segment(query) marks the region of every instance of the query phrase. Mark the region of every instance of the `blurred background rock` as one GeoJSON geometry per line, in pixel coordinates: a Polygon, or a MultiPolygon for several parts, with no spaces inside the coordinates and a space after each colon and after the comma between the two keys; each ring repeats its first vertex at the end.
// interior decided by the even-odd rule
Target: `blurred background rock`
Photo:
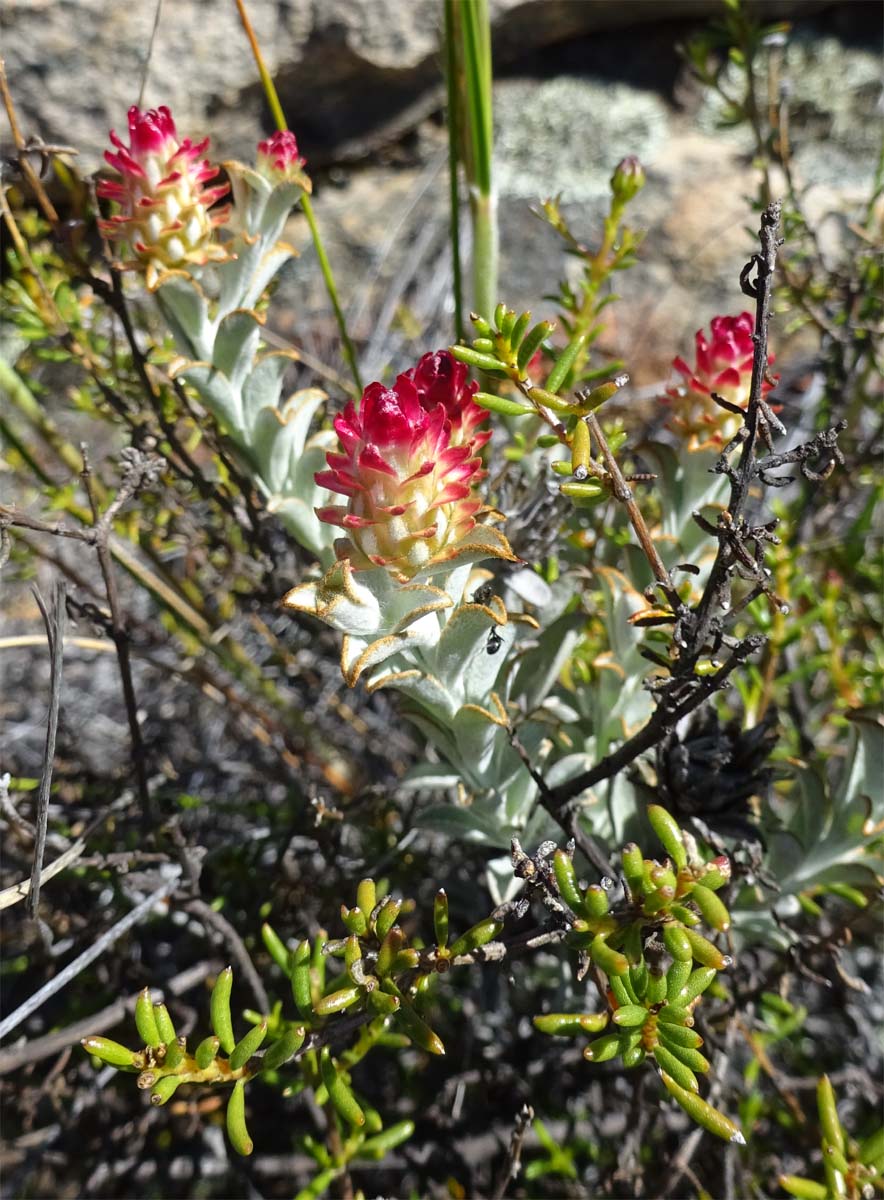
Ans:
{"type": "MultiPolygon", "coordinates": [[[[591,241],[599,230],[610,172],[624,154],[638,154],[648,172],[648,184],[633,206],[633,223],[648,229],[639,267],[621,278],[625,304],[613,307],[602,351],[626,360],[636,386],[651,388],[666,379],[673,354],[689,352],[694,331],[716,313],[742,310],[737,273],[750,249],[751,201],[757,186],[746,131],[721,129],[719,109],[692,80],[675,47],[721,11],[720,0],[490,0],[494,25],[496,147],[501,229],[501,295],[510,305],[539,311],[565,266],[556,237],[529,211],[542,197],[562,193],[564,211],[577,234],[591,241]]],[[[316,207],[368,379],[396,369],[451,336],[444,90],[439,50],[441,5],[435,0],[253,0],[247,6],[290,121],[316,180],[316,207]]],[[[129,104],[170,105],[182,135],[211,136],[214,156],[250,159],[271,121],[234,5],[220,0],[163,0],[151,46],[157,4],[99,0],[6,0],[3,17],[6,64],[25,131],[79,147],[82,172],[98,169],[110,126],[124,131],[129,104]]],[[[792,21],[780,68],[790,90],[794,164],[813,217],[825,215],[821,235],[837,244],[839,225],[868,194],[881,135],[881,5],[861,0],[768,0],[747,6],[765,19],[792,21]]],[[[303,218],[294,220],[287,236],[305,252],[289,272],[273,310],[277,331],[331,364],[338,362],[335,332],[303,218]]]]}

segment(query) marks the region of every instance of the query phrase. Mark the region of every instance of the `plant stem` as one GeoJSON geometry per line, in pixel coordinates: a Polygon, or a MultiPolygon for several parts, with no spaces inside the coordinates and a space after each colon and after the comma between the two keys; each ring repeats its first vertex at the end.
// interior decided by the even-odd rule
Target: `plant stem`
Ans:
{"type": "MultiPolygon", "coordinates": [[[[309,196],[305,192],[302,197],[302,207],[307,220],[328,295],[332,305],[342,340],[342,352],[353,377],[357,389],[361,394],[362,386],[355,349],[348,332],[335,281],[309,196]]],[[[242,25],[250,44],[268,104],[278,129],[283,132],[289,128],[275,85],[267,68],[244,4],[244,0],[235,0],[242,25]]]]}
{"type": "Polygon", "coordinates": [[[347,329],[346,321],[340,301],[331,267],[316,219],[310,197],[305,193],[302,197],[302,207],[308,223],[328,295],[332,305],[341,336],[343,354],[352,375],[357,392],[361,394],[363,388],[355,350],[347,329]]]}
{"type": "Polygon", "coordinates": [[[473,302],[475,311],[487,319],[491,319],[496,302],[498,265],[497,197],[492,193],[485,195],[471,190],[471,207],[473,230],[472,274],[473,282],[473,302]]]}
{"type": "Polygon", "coordinates": [[[473,232],[472,271],[474,309],[490,321],[496,303],[498,251],[497,203],[493,180],[492,72],[489,14],[487,0],[461,0],[453,9],[456,40],[463,66],[466,122],[462,132],[462,153],[468,185],[473,232]]]}
{"type": "Polygon", "coordinates": [[[458,150],[460,118],[458,102],[459,90],[457,74],[458,70],[458,60],[456,38],[455,0],[444,0],[445,29],[447,109],[449,161],[450,208],[450,231],[452,258],[455,340],[460,342],[464,335],[461,263],[459,228],[458,150]]]}
{"type": "Polygon", "coordinates": [[[643,516],[610,448],[594,412],[585,417],[590,430],[598,443],[608,472],[613,482],[613,496],[624,505],[636,536],[647,559],[657,582],[661,587],[675,611],[680,602],[678,595],[673,586],[670,576],[663,563],[643,516]]]}

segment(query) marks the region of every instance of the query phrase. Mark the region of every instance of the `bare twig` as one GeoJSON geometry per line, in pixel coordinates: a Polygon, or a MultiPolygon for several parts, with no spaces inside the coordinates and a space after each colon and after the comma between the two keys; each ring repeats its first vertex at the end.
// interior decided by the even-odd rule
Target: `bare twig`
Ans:
{"type": "MultiPolygon", "coordinates": [[[[731,479],[731,492],[728,510],[732,526],[738,526],[742,519],[755,471],[756,448],[761,425],[770,409],[763,397],[765,377],[768,367],[768,340],[774,277],[779,240],[780,202],[769,204],[762,215],[759,235],[762,253],[754,254],[741,275],[741,285],[746,294],[756,299],[755,331],[753,337],[755,346],[749,398],[743,429],[742,452],[738,469],[731,479]],[[750,282],[749,274],[754,267],[757,271],[755,282],[750,282]]],[[[689,643],[683,650],[678,663],[679,672],[692,671],[709,638],[728,591],[732,557],[729,549],[722,540],[706,587],[687,630],[683,631],[682,638],[689,643]]]]}
{"type": "Polygon", "coordinates": [[[517,1178],[520,1170],[522,1149],[525,1138],[535,1114],[533,1108],[527,1104],[523,1104],[521,1109],[517,1116],[505,1161],[498,1176],[491,1200],[504,1200],[510,1183],[517,1178]]]}
{"type": "MultiPolygon", "coordinates": [[[[72,863],[80,859],[86,844],[85,838],[80,837],[47,867],[41,868],[38,882],[39,886],[51,879],[72,863]]],[[[0,891],[0,911],[13,905],[33,894],[33,875],[30,879],[23,880],[0,891]]],[[[45,838],[45,822],[44,824],[44,840],[45,838]]],[[[36,854],[33,862],[37,862],[36,854]]],[[[28,912],[31,917],[35,914],[28,912]]],[[[42,864],[42,851],[40,856],[42,864]]]]}
{"type": "MultiPolygon", "coordinates": [[[[83,1018],[73,1024],[44,1036],[0,1052],[0,1076],[10,1073],[24,1066],[54,1055],[68,1047],[77,1045],[83,1037],[102,1033],[116,1025],[129,1013],[133,1013],[138,993],[122,998],[93,1015],[83,1018]]],[[[201,983],[218,969],[218,961],[204,960],[187,968],[171,979],[161,988],[151,988],[152,994],[159,993],[161,1000],[170,995],[179,996],[201,983]]]]}
{"type": "Polygon", "coordinates": [[[635,735],[592,768],[559,786],[549,790],[544,806],[553,815],[561,815],[562,806],[582,792],[617,774],[637,758],[640,754],[654,746],[662,735],[668,732],[714,693],[722,688],[733,670],[764,645],[764,638],[760,635],[753,635],[738,646],[724,664],[711,675],[693,678],[683,700],[678,704],[661,703],[644,727],[635,735]]]}
{"type": "Polygon", "coordinates": [[[61,990],[114,944],[131,928],[139,923],[150,912],[152,908],[175,890],[180,880],[181,868],[176,865],[167,867],[168,876],[156,890],[146,897],[124,917],[97,939],[81,954],[0,1023],[0,1038],[5,1037],[54,995],[61,990]]]}
{"type": "Polygon", "coordinates": [[[111,633],[116,649],[132,746],[132,756],[142,816],[146,823],[152,819],[152,804],[148,785],[143,742],[139,725],[129,649],[129,637],[120,603],[112,559],[108,543],[114,517],[124,504],[135,495],[142,486],[149,486],[157,477],[160,460],[131,449],[125,453],[125,466],[121,483],[116,496],[104,513],[100,515],[92,484],[92,477],[85,446],[81,447],[83,459],[82,479],[92,511],[95,534],[95,546],[104,583],[111,615],[111,633]]]}
{"type": "Polygon", "coordinates": [[[51,619],[39,591],[35,587],[34,594],[45,622],[50,656],[50,698],[43,766],[36,804],[35,823],[35,842],[27,906],[28,915],[35,920],[39,902],[47,829],[50,792],[54,761],[60,703],[64,648],[65,616],[65,582],[59,578],[55,583],[52,616],[51,619]]]}
{"type": "MultiPolygon", "coordinates": [[[[676,619],[673,642],[676,653],[671,676],[657,683],[658,707],[640,731],[594,767],[541,796],[542,804],[560,820],[563,806],[585,790],[617,774],[723,686],[734,669],[764,645],[765,639],[757,634],[738,641],[723,638],[720,613],[730,611],[730,582],[738,564],[744,565],[734,542],[762,538],[762,530],[747,529],[743,513],[749,498],[750,486],[758,474],[756,453],[759,436],[769,444],[771,428],[783,429],[764,398],[764,385],[768,362],[768,332],[777,252],[780,211],[780,202],[771,203],[762,215],[759,235],[761,251],[753,256],[741,274],[741,287],[756,300],[753,367],[749,402],[740,435],[724,453],[715,468],[731,478],[731,494],[727,512],[714,534],[719,537],[719,549],[697,609],[689,610],[673,596],[676,619]],[[726,640],[732,650],[729,659],[711,676],[697,677],[694,668],[711,641],[718,647],[726,640]],[[729,468],[727,453],[736,443],[743,447],[737,470],[729,468]],[[753,269],[758,271],[754,283],[748,279],[753,269]]],[[[757,559],[745,551],[754,569],[757,559]]],[[[660,584],[666,586],[658,570],[654,570],[660,584]]],[[[642,537],[633,520],[640,542],[642,537]]]]}
{"type": "Polygon", "coordinates": [[[259,975],[239,934],[226,918],[201,899],[196,898],[186,901],[183,907],[205,925],[210,926],[220,935],[247,981],[255,998],[258,1009],[262,1014],[269,1014],[270,1010],[269,998],[259,975]]]}
{"type": "Polygon", "coordinates": [[[21,170],[52,227],[58,226],[59,217],[47,194],[37,173],[28,159],[28,144],[21,133],[6,76],[4,60],[0,58],[0,90],[14,142],[19,153],[19,163],[21,170]]]}
{"type": "Polygon", "coordinates": [[[675,611],[680,602],[670,576],[661,559],[633,493],[622,473],[594,413],[589,413],[586,418],[587,424],[601,451],[611,484],[613,497],[623,504],[642,549],[650,565],[655,578],[675,611]]]}

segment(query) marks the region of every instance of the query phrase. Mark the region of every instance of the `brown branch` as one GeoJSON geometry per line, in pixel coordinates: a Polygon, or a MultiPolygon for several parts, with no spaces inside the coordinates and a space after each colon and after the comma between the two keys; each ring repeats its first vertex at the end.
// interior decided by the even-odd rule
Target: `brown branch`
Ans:
{"type": "Polygon", "coordinates": [[[764,644],[765,639],[760,635],[754,635],[736,647],[727,661],[712,675],[692,679],[693,686],[680,704],[672,705],[664,699],[646,724],[639,732],[592,768],[548,792],[544,806],[557,820],[561,819],[563,805],[587,789],[619,773],[642,753],[655,745],[659,739],[722,687],[733,670],[764,644]]]}
{"type": "MultiPolygon", "coordinates": [[[[102,1033],[118,1024],[128,1014],[134,1012],[138,993],[119,999],[96,1014],[85,1017],[73,1024],[37,1039],[20,1044],[0,1052],[0,1076],[16,1071],[22,1067],[51,1056],[79,1043],[83,1037],[102,1033]]],[[[200,983],[217,970],[218,963],[211,959],[190,966],[167,982],[162,989],[151,989],[168,995],[180,996],[200,983]]]]}
{"type": "Polygon", "coordinates": [[[235,929],[225,917],[200,898],[193,898],[184,904],[184,909],[198,918],[204,925],[212,927],[226,945],[246,979],[252,991],[259,1011],[266,1016],[270,1014],[270,1002],[262,981],[251,959],[243,941],[235,929]]]}
{"type": "Polygon", "coordinates": [[[4,61],[0,57],[0,89],[14,143],[19,153],[19,166],[49,222],[55,228],[59,222],[59,217],[28,157],[28,145],[21,133],[7,80],[4,61]]]}
{"type": "Polygon", "coordinates": [[[0,528],[17,527],[51,535],[78,540],[94,546],[97,539],[97,534],[95,528],[82,529],[70,528],[60,521],[52,523],[45,522],[11,506],[0,504],[0,528]]]}
{"type": "MultiPolygon", "coordinates": [[[[762,214],[759,235],[762,252],[754,256],[740,278],[744,292],[756,299],[753,365],[748,405],[743,428],[745,432],[739,466],[731,479],[731,492],[728,508],[732,526],[739,523],[749,497],[750,486],[754,477],[757,442],[767,406],[763,398],[765,375],[768,368],[768,341],[775,267],[779,240],[780,202],[776,201],[768,206],[762,214]],[[748,282],[748,274],[753,264],[758,269],[755,283],[748,282]]],[[[677,666],[680,675],[691,672],[702,653],[728,590],[732,555],[726,542],[722,540],[706,586],[685,638],[690,644],[679,658],[677,666]]]]}
{"type": "Polygon", "coordinates": [[[503,1200],[506,1196],[510,1185],[518,1176],[521,1164],[521,1155],[524,1141],[535,1115],[534,1110],[529,1104],[523,1104],[517,1116],[516,1121],[505,1160],[498,1176],[491,1200],[503,1200]]]}
{"type": "Polygon", "coordinates": [[[649,530],[628,483],[624,477],[605,437],[595,414],[590,412],[585,419],[590,431],[598,442],[610,480],[613,497],[623,504],[641,547],[650,565],[655,578],[675,611],[680,602],[669,574],[657,550],[649,530]]]}
{"type": "Polygon", "coordinates": [[[120,604],[112,558],[108,545],[113,519],[122,506],[137,493],[142,486],[148,486],[157,476],[159,460],[133,450],[129,451],[120,487],[116,496],[104,513],[100,515],[92,484],[92,479],[85,444],[81,448],[83,459],[82,481],[92,510],[96,552],[105,586],[111,617],[110,634],[115,644],[132,747],[132,756],[143,821],[148,824],[154,816],[148,784],[145,762],[145,751],[138,719],[137,705],[132,674],[128,632],[120,604]]]}
{"type": "MultiPolygon", "coordinates": [[[[716,469],[728,474],[732,482],[727,521],[719,533],[719,549],[698,607],[691,612],[676,603],[674,607],[678,615],[674,640],[679,653],[672,667],[672,676],[660,685],[658,706],[642,730],[589,770],[540,796],[545,808],[561,822],[563,806],[586,789],[616,775],[724,685],[734,669],[764,645],[766,639],[755,634],[734,645],[729,659],[713,675],[697,678],[695,668],[720,620],[719,613],[727,608],[731,576],[735,568],[733,533],[740,528],[751,485],[757,474],[756,450],[759,436],[769,439],[770,425],[778,425],[762,395],[768,363],[768,337],[781,205],[774,201],[762,214],[759,234],[761,253],[754,255],[741,274],[741,287],[756,300],[753,366],[749,401],[740,437],[742,452],[737,471],[729,471],[725,452],[716,469]],[[758,269],[755,282],[748,281],[753,268],[758,269]]],[[[655,569],[658,581],[664,583],[655,569]]]]}

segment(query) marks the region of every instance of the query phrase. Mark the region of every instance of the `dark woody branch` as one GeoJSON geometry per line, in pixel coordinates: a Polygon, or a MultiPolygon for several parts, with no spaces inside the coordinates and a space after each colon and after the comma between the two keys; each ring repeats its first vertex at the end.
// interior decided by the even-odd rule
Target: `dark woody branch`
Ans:
{"type": "MultiPolygon", "coordinates": [[[[718,541],[718,551],[705,588],[696,608],[689,608],[680,602],[664,569],[649,555],[657,582],[672,607],[674,621],[672,662],[666,663],[671,675],[652,684],[659,703],[645,727],[590,769],[555,788],[540,787],[540,804],[573,833],[580,809],[569,811],[570,805],[582,792],[618,774],[641,754],[654,746],[682,720],[725,686],[731,673],[766,643],[760,634],[734,640],[724,630],[749,600],[731,601],[731,585],[735,576],[751,583],[750,598],[765,594],[773,605],[782,605],[769,588],[763,562],[764,544],[776,541],[771,524],[750,526],[745,515],[753,483],[782,487],[787,480],[769,476],[770,471],[799,462],[802,474],[811,481],[823,481],[843,458],[836,442],[844,423],[818,434],[812,441],[785,453],[758,458],[759,440],[772,452],[772,433],[786,433],[764,396],[768,364],[768,340],[781,204],[775,201],[763,211],[759,233],[760,252],[753,255],[741,274],[742,290],[756,301],[753,365],[749,400],[741,429],[713,468],[730,479],[731,492],[727,509],[720,514],[717,526],[703,525],[718,541]],[[712,675],[700,677],[694,672],[699,659],[709,653],[718,653],[723,645],[731,651],[729,657],[712,675]],[[731,466],[728,455],[738,447],[741,452],[737,467],[731,466]],[[818,471],[810,464],[823,460],[818,471]]],[[[644,549],[646,539],[632,520],[644,549]]]]}

